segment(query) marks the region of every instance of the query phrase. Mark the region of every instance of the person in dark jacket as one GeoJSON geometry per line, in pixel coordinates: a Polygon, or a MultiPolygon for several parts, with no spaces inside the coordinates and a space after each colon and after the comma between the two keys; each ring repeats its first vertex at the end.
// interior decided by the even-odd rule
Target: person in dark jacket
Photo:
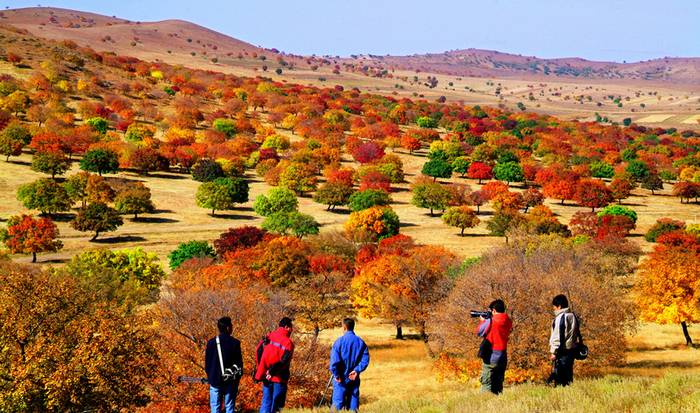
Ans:
{"type": "Polygon", "coordinates": [[[217,323],[219,335],[209,340],[206,347],[205,358],[205,368],[210,389],[210,405],[212,413],[218,413],[222,411],[222,400],[225,413],[234,413],[236,397],[237,397],[240,379],[240,375],[233,378],[224,379],[222,370],[217,343],[218,338],[221,351],[221,356],[224,370],[231,369],[235,366],[242,371],[243,365],[240,341],[231,336],[232,332],[232,323],[230,317],[222,317],[217,323]]]}
{"type": "Polygon", "coordinates": [[[510,333],[512,329],[512,322],[505,312],[505,305],[502,300],[498,299],[490,303],[491,318],[485,318],[481,317],[481,322],[477,328],[477,335],[485,339],[490,342],[492,350],[491,354],[488,360],[483,360],[481,380],[481,392],[491,392],[495,394],[500,394],[503,389],[503,384],[507,363],[507,345],[510,333]]]}
{"type": "Polygon", "coordinates": [[[334,378],[332,402],[336,410],[345,410],[358,411],[359,407],[359,399],[360,375],[368,366],[370,358],[368,348],[364,341],[354,333],[355,321],[349,317],[343,320],[344,335],[336,340],[331,349],[330,362],[330,370],[334,378]]]}
{"type": "Polygon", "coordinates": [[[287,386],[290,374],[290,365],[294,350],[294,345],[290,338],[293,330],[292,319],[285,317],[279,321],[279,328],[267,335],[258,346],[257,353],[259,357],[255,377],[255,381],[262,381],[263,396],[259,413],[277,413],[283,408],[286,400],[287,386]]]}

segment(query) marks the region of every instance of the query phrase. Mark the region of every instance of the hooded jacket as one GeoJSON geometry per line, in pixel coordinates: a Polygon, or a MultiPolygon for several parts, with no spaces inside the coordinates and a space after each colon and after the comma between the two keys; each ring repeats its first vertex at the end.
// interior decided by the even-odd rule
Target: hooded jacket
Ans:
{"type": "Polygon", "coordinates": [[[287,383],[290,375],[290,365],[294,350],[294,345],[290,338],[291,332],[283,327],[279,327],[267,336],[268,344],[259,343],[259,349],[263,344],[262,354],[256,370],[255,379],[261,381],[265,379],[268,373],[271,377],[270,381],[276,383],[287,383]]]}
{"type": "Polygon", "coordinates": [[[492,344],[492,353],[490,363],[495,364],[504,361],[507,355],[507,347],[508,341],[512,328],[512,321],[506,313],[495,313],[492,317],[481,322],[477,328],[477,336],[486,338],[492,344]]]}

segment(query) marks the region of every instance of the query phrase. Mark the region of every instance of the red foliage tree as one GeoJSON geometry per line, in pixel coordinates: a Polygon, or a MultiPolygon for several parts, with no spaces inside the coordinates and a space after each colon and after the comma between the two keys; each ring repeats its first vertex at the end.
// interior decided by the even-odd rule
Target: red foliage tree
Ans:
{"type": "Polygon", "coordinates": [[[226,232],[222,233],[218,239],[214,241],[214,246],[218,255],[223,257],[228,253],[247,248],[253,247],[262,241],[266,235],[266,231],[253,226],[242,226],[244,227],[231,228],[226,232]]]}
{"type": "Polygon", "coordinates": [[[490,179],[493,177],[492,168],[488,165],[484,163],[476,161],[472,163],[469,167],[467,172],[467,176],[472,179],[478,179],[478,183],[481,184],[484,179],[490,179]]]}
{"type": "Polygon", "coordinates": [[[383,148],[374,142],[367,142],[360,145],[353,150],[352,153],[354,159],[363,164],[371,162],[379,159],[383,157],[385,153],[383,148]]]}
{"type": "Polygon", "coordinates": [[[548,183],[543,186],[543,194],[547,197],[560,200],[562,205],[564,204],[565,200],[569,200],[573,199],[576,193],[577,181],[570,179],[556,179],[548,183]]]}
{"type": "Polygon", "coordinates": [[[596,208],[600,208],[606,206],[613,200],[611,191],[606,186],[603,181],[596,179],[582,179],[577,185],[574,198],[579,205],[589,207],[591,208],[591,212],[594,212],[596,208]]]}
{"type": "Polygon", "coordinates": [[[359,190],[362,191],[369,189],[383,190],[387,193],[391,191],[391,183],[390,178],[383,174],[377,171],[370,171],[363,176],[360,181],[360,185],[359,190]]]}
{"type": "Polygon", "coordinates": [[[401,139],[400,143],[403,148],[407,150],[412,154],[415,151],[420,149],[422,145],[421,144],[420,140],[412,136],[406,135],[404,135],[401,139]]]}
{"type": "Polygon", "coordinates": [[[58,240],[59,232],[55,224],[48,218],[43,218],[35,219],[29,215],[23,215],[16,217],[11,217],[8,221],[8,227],[3,240],[12,253],[32,254],[32,263],[36,262],[36,254],[40,252],[52,252],[56,251],[62,247],[62,242],[58,240]]]}
{"type": "Polygon", "coordinates": [[[609,188],[611,192],[611,196],[620,203],[621,203],[623,199],[628,198],[631,194],[631,192],[636,186],[632,179],[622,178],[616,178],[612,180],[609,188]]]}

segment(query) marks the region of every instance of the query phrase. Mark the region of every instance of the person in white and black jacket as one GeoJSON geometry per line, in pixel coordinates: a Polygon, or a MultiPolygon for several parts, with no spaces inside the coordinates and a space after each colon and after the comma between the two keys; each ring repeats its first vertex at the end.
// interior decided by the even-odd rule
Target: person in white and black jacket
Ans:
{"type": "Polygon", "coordinates": [[[573,312],[569,309],[569,302],[565,295],[560,294],[555,297],[552,302],[555,317],[552,323],[549,345],[550,349],[550,360],[554,362],[553,372],[549,379],[556,385],[566,386],[573,382],[573,368],[577,341],[577,334],[579,327],[577,318],[573,312]]]}
{"type": "Polygon", "coordinates": [[[212,413],[220,413],[222,410],[222,400],[225,413],[234,413],[235,409],[235,405],[240,379],[240,374],[236,377],[224,380],[221,364],[219,358],[219,352],[217,346],[217,338],[219,339],[224,370],[228,369],[232,369],[234,365],[242,371],[243,367],[240,341],[231,336],[232,332],[232,323],[230,317],[223,317],[218,320],[217,325],[219,331],[219,335],[209,340],[207,344],[205,355],[205,368],[210,389],[210,405],[212,413]]]}

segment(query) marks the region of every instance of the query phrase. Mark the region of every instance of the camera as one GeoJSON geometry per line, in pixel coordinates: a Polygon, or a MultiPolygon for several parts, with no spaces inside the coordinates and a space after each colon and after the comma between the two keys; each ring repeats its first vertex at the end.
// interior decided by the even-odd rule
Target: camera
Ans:
{"type": "Polygon", "coordinates": [[[228,368],[224,370],[224,374],[222,374],[222,378],[224,382],[226,382],[230,380],[235,380],[241,377],[242,375],[242,370],[237,365],[233,365],[232,368],[228,368]]]}
{"type": "Polygon", "coordinates": [[[470,311],[470,317],[475,318],[482,317],[486,319],[491,318],[492,314],[491,311],[483,311],[474,310],[470,311]]]}

